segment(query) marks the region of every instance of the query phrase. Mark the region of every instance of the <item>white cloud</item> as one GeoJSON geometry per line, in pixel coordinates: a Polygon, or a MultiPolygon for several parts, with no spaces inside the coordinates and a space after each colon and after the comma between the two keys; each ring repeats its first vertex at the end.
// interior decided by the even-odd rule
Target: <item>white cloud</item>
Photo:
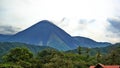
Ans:
{"type": "MultiPolygon", "coordinates": [[[[112,41],[112,38],[109,38],[105,36],[109,34],[113,36],[114,34],[109,32],[109,33],[105,33],[109,30],[106,29],[108,28],[110,24],[104,20],[108,19],[107,18],[116,15],[114,16],[119,16],[120,9],[119,8],[120,5],[119,4],[120,1],[118,0],[0,0],[0,25],[2,24],[6,25],[11,25],[21,29],[22,30],[32,25],[41,20],[46,19],[55,22],[55,24],[59,26],[65,30],[65,31],[74,36],[76,35],[89,37],[94,39],[98,41],[106,41],[115,42],[114,40],[112,41]],[[84,21],[80,21],[81,18],[84,21]],[[61,21],[62,19],[64,20],[63,22],[61,21]],[[66,18],[64,19],[62,18],[66,18]]],[[[117,39],[116,37],[115,39],[117,39]]]]}
{"type": "Polygon", "coordinates": [[[118,37],[118,34],[111,31],[113,28],[111,28],[111,26],[110,22],[109,22],[106,20],[93,20],[89,19],[91,20],[83,19],[79,19],[83,21],[75,20],[73,20],[65,18],[64,21],[60,22],[62,23],[59,22],[59,27],[63,28],[63,29],[73,36],[82,36],[94,39],[95,40],[101,42],[109,42],[113,43],[120,42],[120,37],[119,39],[120,35],[120,33],[118,37]],[[73,23],[74,21],[74,25],[73,23]],[[110,28],[112,29],[109,29],[110,28]]]}
{"type": "Polygon", "coordinates": [[[20,29],[21,28],[17,28],[9,25],[0,25],[0,33],[3,34],[13,34],[17,33],[20,29]]]}

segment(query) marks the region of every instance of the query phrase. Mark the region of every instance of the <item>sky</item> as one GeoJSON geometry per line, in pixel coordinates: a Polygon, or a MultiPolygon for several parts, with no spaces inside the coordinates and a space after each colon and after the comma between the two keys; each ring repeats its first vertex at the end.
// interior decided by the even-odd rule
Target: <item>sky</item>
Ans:
{"type": "Polygon", "coordinates": [[[120,4],[120,0],[0,0],[0,34],[14,34],[25,29],[42,20],[47,20],[51,21],[58,26],[64,30],[72,36],[80,36],[87,37],[99,42],[108,42],[115,43],[120,42],[120,4]]]}

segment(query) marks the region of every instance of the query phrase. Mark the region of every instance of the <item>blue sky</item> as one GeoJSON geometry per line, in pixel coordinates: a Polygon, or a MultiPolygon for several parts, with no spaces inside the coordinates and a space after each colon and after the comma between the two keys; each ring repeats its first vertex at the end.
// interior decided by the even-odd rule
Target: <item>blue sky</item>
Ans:
{"type": "Polygon", "coordinates": [[[120,0],[0,0],[0,33],[3,34],[14,34],[29,27],[30,26],[38,22],[39,21],[46,19],[51,21],[55,24],[63,29],[68,33],[73,36],[82,36],[91,38],[97,41],[104,41],[113,43],[120,42],[120,4],[120,0]]]}

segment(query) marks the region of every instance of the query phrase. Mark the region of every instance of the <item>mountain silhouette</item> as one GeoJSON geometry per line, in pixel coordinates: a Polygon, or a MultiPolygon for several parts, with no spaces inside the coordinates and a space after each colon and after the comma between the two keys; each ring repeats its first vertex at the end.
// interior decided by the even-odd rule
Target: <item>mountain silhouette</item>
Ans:
{"type": "Polygon", "coordinates": [[[14,35],[7,40],[7,41],[14,42],[18,42],[30,44],[45,46],[49,46],[55,48],[59,50],[66,50],[75,49],[77,46],[76,42],[75,44],[75,39],[73,39],[70,35],[60,28],[55,25],[51,22],[47,20],[42,20],[44,21],[41,21],[34,25],[14,35]]]}
{"type": "Polygon", "coordinates": [[[41,21],[24,30],[13,35],[4,35],[0,34],[0,41],[4,42],[8,41],[6,42],[17,42],[29,44],[41,46],[47,46],[52,47],[56,49],[66,51],[64,50],[69,50],[77,48],[78,46],[85,47],[95,48],[96,47],[104,47],[109,45],[112,43],[104,42],[97,42],[89,38],[78,36],[73,37],[71,36],[63,30],[51,22],[47,20],[42,20],[44,21],[41,21]]]}

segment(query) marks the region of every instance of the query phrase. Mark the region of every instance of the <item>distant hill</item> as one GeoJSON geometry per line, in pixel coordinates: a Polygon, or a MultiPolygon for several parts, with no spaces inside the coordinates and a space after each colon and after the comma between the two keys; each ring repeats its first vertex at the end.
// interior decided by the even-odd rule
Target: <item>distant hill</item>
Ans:
{"type": "MultiPolygon", "coordinates": [[[[120,47],[120,43],[115,43],[117,44],[112,44],[108,46],[104,47],[101,47],[97,48],[99,47],[93,48],[81,47],[81,51],[84,55],[87,49],[89,49],[90,56],[91,55],[96,55],[97,52],[100,51],[102,55],[103,54],[107,54],[112,50],[116,49],[116,48],[120,47]]],[[[69,50],[65,52],[76,53],[77,53],[77,49],[73,49],[75,50],[69,50]]]]}
{"type": "MultiPolygon", "coordinates": [[[[33,52],[33,54],[36,54],[42,50],[47,49],[51,49],[58,50],[47,46],[39,46],[31,45],[23,43],[13,42],[0,42],[0,58],[9,51],[10,49],[18,47],[25,47],[29,49],[31,49],[29,50],[33,52]]],[[[102,47],[96,48],[98,47],[94,48],[89,48],[90,52],[89,50],[90,54],[91,55],[95,55],[99,50],[102,54],[106,54],[110,52],[110,50],[113,50],[119,47],[120,47],[120,43],[116,43],[118,44],[109,45],[111,46],[102,47]]],[[[64,51],[66,52],[69,53],[67,52],[73,53],[77,53],[77,49],[72,50],[64,51]]],[[[82,47],[82,53],[85,54],[85,53],[88,48],[86,47],[82,47]]],[[[2,59],[0,59],[0,60],[1,60],[2,59]]]]}
{"type": "Polygon", "coordinates": [[[111,45],[111,43],[105,42],[97,42],[89,38],[78,36],[74,36],[76,37],[73,37],[76,41],[77,44],[82,47],[87,47],[91,48],[100,47],[107,47],[105,46],[111,45]]]}

